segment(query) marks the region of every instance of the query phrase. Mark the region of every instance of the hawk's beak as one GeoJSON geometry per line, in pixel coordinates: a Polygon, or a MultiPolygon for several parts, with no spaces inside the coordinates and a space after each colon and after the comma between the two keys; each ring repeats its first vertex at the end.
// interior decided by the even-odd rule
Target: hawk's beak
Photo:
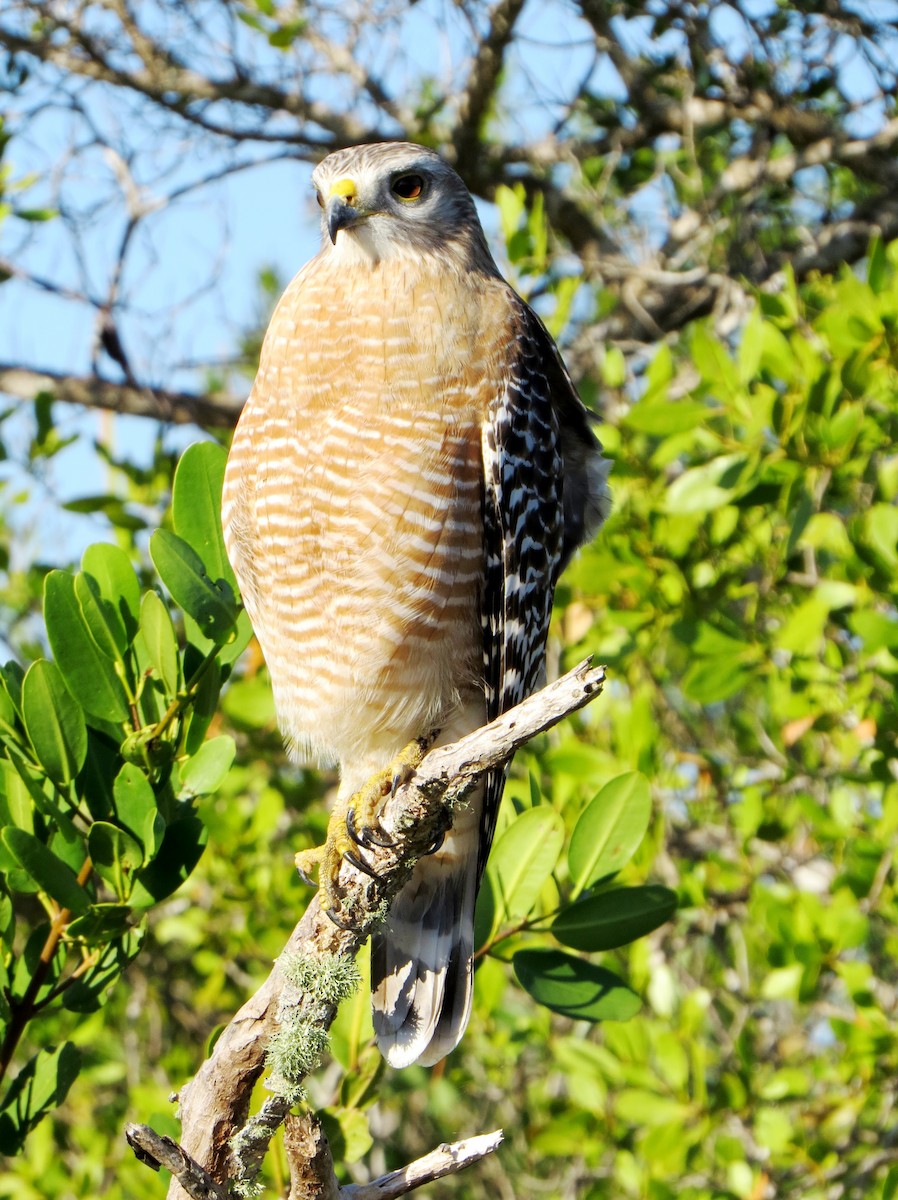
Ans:
{"type": "Polygon", "coordinates": [[[326,228],[332,243],[336,243],[337,233],[342,229],[352,227],[368,214],[358,207],[358,198],[354,182],[349,179],[342,179],[333,184],[326,202],[325,211],[326,228]]]}

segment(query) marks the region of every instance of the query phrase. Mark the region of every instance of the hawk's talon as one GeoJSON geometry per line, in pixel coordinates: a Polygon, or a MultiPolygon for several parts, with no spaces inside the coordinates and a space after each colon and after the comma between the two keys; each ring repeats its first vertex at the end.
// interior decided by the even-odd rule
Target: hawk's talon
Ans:
{"type": "Polygon", "coordinates": [[[332,905],[323,909],[325,915],[339,928],[344,931],[351,931],[355,928],[352,924],[345,921],[337,915],[337,909],[332,905]]]}
{"type": "Polygon", "coordinates": [[[346,820],[346,828],[351,839],[359,846],[366,847],[374,846],[385,849],[393,848],[396,843],[381,830],[382,839],[375,837],[371,825],[365,825],[360,831],[356,825],[354,808],[350,808],[347,813],[346,820]]]}
{"type": "Polygon", "coordinates": [[[390,762],[354,793],[340,798],[331,814],[324,846],[299,852],[295,857],[297,871],[307,883],[311,883],[310,874],[314,867],[318,867],[318,886],[322,909],[333,923],[343,929],[352,929],[337,914],[341,908],[345,889],[340,880],[340,870],[344,860],[357,870],[376,880],[378,876],[358,850],[375,847],[391,850],[396,842],[379,828],[378,817],[384,801],[397,781],[404,782],[409,779],[420,762],[429,742],[419,740],[410,743],[390,762]]]}
{"type": "Polygon", "coordinates": [[[321,867],[325,854],[326,846],[319,846],[300,851],[295,854],[294,861],[297,872],[302,880],[309,886],[316,886],[311,873],[316,867],[321,867]]]}
{"type": "Polygon", "coordinates": [[[442,846],[445,840],[446,832],[444,829],[434,840],[428,849],[423,852],[424,856],[430,855],[436,853],[442,846]]]}
{"type": "Polygon", "coordinates": [[[355,868],[376,880],[378,878],[377,874],[360,856],[355,854],[352,850],[345,850],[342,856],[343,860],[347,862],[355,868]]]}

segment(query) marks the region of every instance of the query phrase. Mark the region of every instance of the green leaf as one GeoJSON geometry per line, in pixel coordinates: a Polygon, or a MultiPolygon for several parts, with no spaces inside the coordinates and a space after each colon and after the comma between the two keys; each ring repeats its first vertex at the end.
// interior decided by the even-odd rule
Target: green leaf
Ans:
{"type": "Polygon", "coordinates": [[[889,279],[890,273],[884,245],[881,236],[875,235],[872,240],[868,251],[867,268],[867,281],[873,293],[878,295],[882,293],[889,279]]]}
{"type": "Polygon", "coordinates": [[[136,764],[126,763],[117,774],[113,786],[113,793],[116,816],[121,824],[138,840],[142,840],[141,836],[149,816],[157,811],[157,798],[144,772],[136,764]]]}
{"type": "Polygon", "coordinates": [[[632,857],[646,832],[651,815],[651,798],[648,783],[640,773],[632,772],[617,777],[607,783],[593,799],[581,815],[572,834],[568,857],[570,872],[577,892],[618,871],[632,857]]]}
{"type": "Polygon", "coordinates": [[[88,838],[88,848],[91,860],[97,873],[113,890],[120,901],[125,902],[130,895],[134,874],[143,863],[144,851],[140,843],[127,832],[108,822],[96,821],[90,827],[88,838]]]}
{"type": "Polygon", "coordinates": [[[615,346],[607,346],[601,361],[601,368],[602,380],[608,388],[622,388],[626,382],[627,376],[627,362],[621,350],[615,346]]]}
{"type": "Polygon", "coordinates": [[[703,324],[694,324],[692,328],[690,343],[691,356],[704,381],[716,388],[725,396],[731,396],[738,391],[738,379],[735,365],[724,344],[709,332],[708,328],[703,324]]]}
{"type": "Polygon", "coordinates": [[[9,852],[40,889],[65,908],[80,914],[89,908],[91,901],[89,894],[78,882],[75,872],[36,837],[27,831],[10,826],[2,829],[2,840],[9,852]]]}
{"type": "Polygon", "coordinates": [[[498,209],[504,241],[509,242],[519,227],[525,211],[525,193],[522,185],[518,185],[513,188],[501,183],[496,189],[494,198],[498,209]]]}
{"type": "Polygon", "coordinates": [[[895,1200],[898,1195],[898,1166],[891,1166],[884,1181],[882,1192],[882,1200],[895,1200]]]}
{"type": "Polygon", "coordinates": [[[628,1020],[642,1007],[639,997],[618,977],[606,969],[559,951],[539,949],[521,950],[513,956],[513,967],[519,983],[538,1003],[570,1019],[597,1022],[603,1020],[628,1020]]]}
{"type": "Polygon", "coordinates": [[[0,732],[5,737],[16,737],[16,724],[18,715],[16,707],[9,693],[4,686],[0,685],[0,732]]]}
{"type": "Polygon", "coordinates": [[[289,48],[307,28],[307,23],[303,18],[288,22],[269,34],[268,41],[273,47],[283,49],[289,48]]]}
{"type": "Polygon", "coordinates": [[[360,1109],[331,1105],[321,1115],[325,1132],[333,1153],[339,1155],[339,1161],[350,1163],[359,1161],[372,1147],[373,1141],[370,1131],[366,1112],[360,1109]]]}
{"type": "Polygon", "coordinates": [[[80,1052],[70,1043],[65,1043],[57,1049],[44,1049],[25,1064],[11,1084],[0,1105],[0,1153],[12,1157],[20,1150],[28,1133],[49,1112],[63,1103],[80,1069],[80,1052]]]}
{"type": "Polygon", "coordinates": [[[21,709],[21,689],[24,676],[24,671],[18,663],[11,661],[0,667],[0,687],[12,703],[18,713],[21,709]]]}
{"type": "Polygon", "coordinates": [[[174,599],[197,623],[201,632],[217,644],[224,644],[234,635],[238,611],[231,586],[223,579],[211,580],[202,560],[189,544],[176,534],[160,528],[154,532],[150,541],[150,554],[160,576],[174,599]]]}
{"type": "Polygon", "coordinates": [[[758,376],[762,353],[762,337],[763,321],[759,307],[754,306],[749,314],[742,329],[737,352],[738,378],[743,385],[749,384],[758,376]]]}
{"type": "Polygon", "coordinates": [[[164,841],[166,826],[165,820],[158,809],[153,809],[146,815],[139,839],[144,848],[144,863],[149,864],[157,855],[164,841]]]}
{"type": "Polygon", "coordinates": [[[81,609],[84,620],[96,645],[112,662],[121,664],[121,669],[124,669],[124,655],[128,646],[128,640],[123,627],[113,607],[102,599],[97,581],[79,571],[75,576],[75,594],[81,609]]]}
{"type": "Polygon", "coordinates": [[[193,756],[180,766],[181,789],[188,795],[195,796],[211,794],[218,788],[230,769],[236,750],[233,738],[228,735],[222,735],[204,743],[193,756]]]}
{"type": "Polygon", "coordinates": [[[563,944],[581,951],[605,951],[629,944],[668,921],[676,909],[678,896],[672,890],[656,885],[618,889],[582,899],[561,912],[552,923],[551,932],[563,944]]]}
{"type": "Polygon", "coordinates": [[[685,400],[664,400],[647,403],[644,400],[632,407],[622,420],[629,427],[640,432],[662,437],[690,431],[707,420],[712,410],[704,402],[685,400]]]}
{"type": "Polygon", "coordinates": [[[0,816],[5,824],[13,824],[20,829],[25,829],[34,834],[35,822],[35,803],[28,785],[14,763],[6,758],[0,758],[0,816]]]}
{"type": "Polygon", "coordinates": [[[130,716],[128,697],[112,662],[100,649],[91,635],[75,593],[75,581],[70,573],[55,569],[47,575],[44,586],[44,610],[48,638],[58,666],[69,690],[89,715],[117,724],[127,722],[130,716]]]}
{"type": "Polygon", "coordinates": [[[33,833],[34,827],[35,803],[28,784],[14,762],[6,759],[0,759],[0,816],[4,822],[33,833]]]}
{"type": "Polygon", "coordinates": [[[683,678],[682,684],[684,695],[700,704],[711,704],[727,699],[742,690],[750,678],[750,674],[735,659],[724,657],[712,658],[700,657],[690,664],[683,678]]]}
{"type": "Polygon", "coordinates": [[[863,528],[865,541],[881,559],[891,573],[898,568],[898,508],[890,504],[875,504],[866,513],[863,522],[863,528]]]}
{"type": "Polygon", "coordinates": [[[211,579],[224,579],[237,593],[237,582],[226,553],[222,531],[221,510],[223,484],[228,452],[221,445],[207,441],[191,445],[183,454],[177,466],[173,485],[172,506],[174,532],[186,541],[199,555],[211,579]]]}
{"type": "Polygon", "coordinates": [[[180,682],[178,644],[172,620],[166,605],[156,592],[150,590],[145,593],[140,605],[140,629],[149,660],[156,674],[163,684],[168,700],[173,699],[178,693],[180,682]]]}
{"type": "Polygon", "coordinates": [[[665,510],[671,514],[697,514],[709,512],[731,502],[745,487],[743,480],[748,462],[747,456],[743,454],[731,454],[717,457],[702,465],[688,469],[674,480],[666,493],[665,510]]]}
{"type": "Polygon", "coordinates": [[[140,908],[149,907],[168,897],[187,879],[201,857],[207,838],[207,831],[198,817],[190,815],[172,822],[166,829],[162,844],[154,860],[138,872],[137,879],[130,897],[130,905],[140,908]]]}
{"type": "Polygon", "coordinates": [[[249,644],[253,636],[253,631],[246,609],[241,607],[236,622],[234,638],[222,648],[217,657],[222,666],[232,663],[240,656],[249,644]]]}
{"type": "MultiPolygon", "coordinates": [[[[203,744],[210,724],[217,713],[222,684],[222,671],[217,659],[206,668],[194,693],[188,719],[187,731],[184,741],[184,750],[189,755],[195,754],[203,744]]],[[[242,679],[241,687],[245,685],[242,679]]],[[[230,689],[228,695],[234,690],[230,689]]]]}
{"type": "Polygon", "coordinates": [[[62,1003],[67,1010],[82,1013],[92,1012],[100,1008],[106,998],[105,994],[120,977],[129,964],[139,952],[144,938],[144,930],[131,928],[104,948],[97,963],[78,981],[63,992],[62,1003]]]}
{"type": "Polygon", "coordinates": [[[514,920],[525,917],[533,907],[543,886],[555,867],[563,844],[564,832],[563,822],[559,814],[546,805],[527,810],[517,817],[498,839],[489,860],[488,870],[499,907],[508,919],[514,920]]]}
{"type": "Polygon", "coordinates": [[[689,1105],[647,1089],[633,1088],[623,1088],[615,1098],[614,1105],[616,1114],[620,1119],[642,1128],[649,1127],[674,1126],[682,1136],[683,1125],[692,1115],[689,1105]]]}
{"type": "Polygon", "coordinates": [[[128,905],[113,903],[104,903],[91,906],[88,912],[69,923],[66,930],[66,937],[81,939],[89,946],[105,945],[112,939],[120,936],[128,930],[131,911],[128,905]]]}
{"type": "Polygon", "coordinates": [[[83,573],[96,582],[110,621],[114,621],[118,628],[117,642],[124,650],[137,632],[140,601],[140,582],[128,555],[119,546],[103,543],[97,543],[88,547],[82,556],[81,565],[83,573]]]}
{"type": "Polygon", "coordinates": [[[817,596],[812,597],[793,607],[785,623],[775,636],[775,647],[800,655],[817,656],[822,643],[827,622],[829,618],[829,609],[817,596]]]}
{"type": "Polygon", "coordinates": [[[22,690],[22,703],[24,723],[38,760],[52,782],[64,787],[76,777],[85,760],[87,749],[87,733],[82,709],[66,687],[59,669],[54,663],[41,659],[33,663],[25,675],[22,690]]]}
{"type": "Polygon", "coordinates": [[[54,820],[57,826],[48,843],[49,847],[54,854],[64,862],[75,872],[76,876],[84,864],[86,855],[84,833],[75,826],[73,822],[66,814],[58,813],[54,820]]]}

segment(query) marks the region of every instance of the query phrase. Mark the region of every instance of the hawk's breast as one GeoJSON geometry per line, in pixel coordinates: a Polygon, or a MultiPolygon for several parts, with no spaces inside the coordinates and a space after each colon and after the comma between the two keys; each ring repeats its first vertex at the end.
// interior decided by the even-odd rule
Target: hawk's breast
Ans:
{"type": "Polygon", "coordinates": [[[270,670],[281,727],[298,749],[344,760],[381,742],[387,754],[434,725],[457,702],[460,686],[482,687],[480,594],[483,572],[481,424],[503,368],[489,356],[497,340],[482,333],[496,315],[471,310],[471,289],[461,277],[373,266],[338,273],[321,257],[312,261],[291,284],[278,307],[265,340],[258,377],[235,434],[225,484],[224,517],[228,550],[270,670]]]}

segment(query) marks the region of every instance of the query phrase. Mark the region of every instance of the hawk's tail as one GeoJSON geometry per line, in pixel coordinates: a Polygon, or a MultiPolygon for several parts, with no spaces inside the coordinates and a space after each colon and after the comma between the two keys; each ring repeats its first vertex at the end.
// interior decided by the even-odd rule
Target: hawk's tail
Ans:
{"type": "Polygon", "coordinates": [[[472,846],[472,831],[450,831],[439,851],[419,860],[410,879],[392,905],[383,928],[371,938],[373,1024],[379,1048],[390,1065],[399,1069],[417,1061],[429,1067],[442,1059],[458,1044],[470,1016],[473,973],[473,921],[478,879],[476,835],[472,846]]]}

